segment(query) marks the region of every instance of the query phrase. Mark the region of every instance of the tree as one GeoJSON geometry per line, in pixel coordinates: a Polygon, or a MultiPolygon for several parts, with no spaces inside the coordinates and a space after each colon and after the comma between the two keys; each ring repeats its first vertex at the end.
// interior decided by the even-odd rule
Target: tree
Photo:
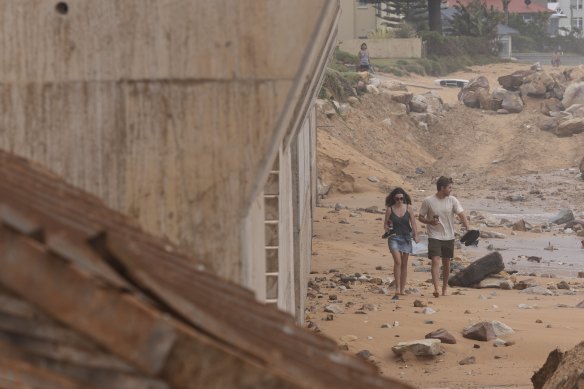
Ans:
{"type": "Polygon", "coordinates": [[[459,4],[454,6],[457,11],[452,20],[452,27],[456,34],[465,36],[484,37],[492,39],[496,38],[496,30],[497,26],[501,21],[503,17],[502,13],[498,11],[492,6],[488,7],[480,0],[474,0],[466,6],[459,4]]]}
{"type": "Polygon", "coordinates": [[[505,18],[505,25],[509,25],[508,24],[509,19],[508,21],[509,16],[508,7],[511,0],[502,0],[504,16],[505,18]]]}
{"type": "Polygon", "coordinates": [[[428,17],[429,27],[431,31],[435,31],[440,33],[442,32],[441,13],[441,0],[428,0],[428,17]]]}
{"type": "Polygon", "coordinates": [[[374,5],[380,18],[384,20],[383,24],[394,28],[405,22],[415,27],[417,31],[425,30],[429,29],[442,33],[441,16],[441,0],[377,0],[367,0],[366,2],[374,5]]]}

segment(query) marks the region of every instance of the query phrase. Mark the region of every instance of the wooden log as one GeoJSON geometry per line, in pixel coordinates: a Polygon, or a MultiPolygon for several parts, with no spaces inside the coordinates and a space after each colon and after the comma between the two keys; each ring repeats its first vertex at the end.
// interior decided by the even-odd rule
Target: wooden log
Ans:
{"type": "Polygon", "coordinates": [[[455,286],[470,287],[476,284],[491,274],[497,273],[505,269],[502,257],[499,252],[495,251],[483,257],[478,259],[465,268],[465,269],[451,277],[447,283],[451,286],[455,286]]]}

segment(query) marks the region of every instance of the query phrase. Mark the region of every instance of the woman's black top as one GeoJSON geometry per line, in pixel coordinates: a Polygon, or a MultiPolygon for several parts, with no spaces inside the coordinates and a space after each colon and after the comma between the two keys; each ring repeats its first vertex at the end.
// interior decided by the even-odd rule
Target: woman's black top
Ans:
{"type": "Polygon", "coordinates": [[[391,208],[390,220],[391,220],[394,233],[398,235],[404,235],[411,234],[412,230],[410,222],[410,215],[407,209],[402,217],[398,217],[391,208]]]}

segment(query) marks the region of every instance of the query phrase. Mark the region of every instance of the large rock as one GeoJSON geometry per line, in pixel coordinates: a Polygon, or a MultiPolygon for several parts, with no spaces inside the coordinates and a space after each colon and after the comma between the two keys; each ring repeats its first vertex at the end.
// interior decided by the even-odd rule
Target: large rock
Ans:
{"type": "Polygon", "coordinates": [[[553,118],[548,118],[542,121],[539,126],[541,130],[549,132],[553,132],[557,129],[559,125],[560,119],[559,119],[555,117],[551,117],[553,118]]]}
{"type": "Polygon", "coordinates": [[[581,342],[572,349],[563,353],[558,349],[552,350],[542,368],[533,375],[531,379],[535,389],[568,389],[581,388],[584,383],[584,378],[582,370],[582,362],[584,359],[584,342],[581,342]]]}
{"type": "Polygon", "coordinates": [[[431,332],[425,335],[426,340],[427,339],[437,339],[441,341],[441,343],[452,344],[457,344],[456,340],[452,334],[451,334],[446,330],[442,328],[439,329],[431,332]]]}
{"type": "Polygon", "coordinates": [[[390,97],[392,100],[402,104],[409,104],[413,97],[413,93],[405,91],[397,91],[393,92],[388,92],[390,93],[390,97]]]}
{"type": "Polygon", "coordinates": [[[494,328],[492,323],[487,321],[483,321],[470,326],[465,327],[463,330],[463,337],[474,340],[481,341],[488,341],[497,338],[494,328]]]}
{"type": "Polygon", "coordinates": [[[558,126],[553,132],[553,133],[559,137],[567,137],[584,132],[584,118],[574,118],[568,120],[562,121],[558,126]]]}
{"type": "Polygon", "coordinates": [[[467,107],[475,108],[480,106],[479,99],[479,93],[486,93],[488,94],[490,88],[488,79],[484,76],[480,76],[470,80],[469,83],[462,88],[458,95],[459,100],[463,102],[467,107]],[[478,91],[483,90],[482,92],[478,91]]]}
{"type": "Polygon", "coordinates": [[[491,274],[497,273],[501,271],[505,268],[501,254],[496,251],[476,260],[464,269],[450,278],[447,283],[451,286],[471,287],[478,283],[491,274]]]}
{"type": "Polygon", "coordinates": [[[584,104],[584,82],[577,82],[569,85],[566,89],[563,96],[562,103],[564,107],[569,107],[574,104],[584,104]]]}
{"type": "Polygon", "coordinates": [[[520,89],[523,95],[524,90],[528,96],[541,97],[546,95],[546,92],[550,91],[555,86],[556,82],[547,72],[543,71],[541,72],[536,72],[526,76],[524,79],[523,85],[521,85],[520,89]]]}
{"type": "Polygon", "coordinates": [[[584,178],[584,157],[583,157],[580,163],[579,168],[579,169],[581,173],[583,178],[584,178]]]}
{"type": "Polygon", "coordinates": [[[494,320],[490,322],[492,324],[494,332],[497,337],[503,337],[510,334],[514,333],[513,329],[507,325],[499,321],[494,320]]]}
{"type": "Polygon", "coordinates": [[[434,356],[439,355],[443,352],[440,346],[441,342],[439,339],[424,339],[420,340],[417,340],[405,342],[401,342],[391,348],[395,354],[400,355],[407,351],[408,351],[417,356],[434,356]]]}
{"type": "Polygon", "coordinates": [[[472,108],[476,108],[480,107],[480,104],[477,92],[473,91],[460,91],[458,97],[461,102],[466,106],[472,108]]]}
{"type": "Polygon", "coordinates": [[[444,110],[444,103],[441,97],[432,91],[431,91],[421,95],[424,97],[427,104],[427,110],[428,112],[436,115],[441,114],[444,110]]]}
{"type": "Polygon", "coordinates": [[[494,97],[489,93],[487,89],[481,88],[476,92],[480,108],[486,110],[496,111],[501,108],[502,101],[494,97]]]}
{"type": "Polygon", "coordinates": [[[542,97],[546,95],[547,90],[546,86],[540,82],[528,82],[530,83],[525,83],[519,87],[522,96],[542,97]]]}
{"type": "Polygon", "coordinates": [[[504,109],[511,113],[518,113],[522,111],[524,106],[523,100],[521,98],[518,92],[509,92],[504,95],[501,106],[504,109]]]}
{"type": "Polygon", "coordinates": [[[509,75],[499,77],[498,80],[499,84],[505,89],[511,91],[517,91],[524,81],[526,77],[534,73],[533,69],[525,71],[521,70],[522,71],[517,71],[509,75]]]}
{"type": "Polygon", "coordinates": [[[577,118],[584,118],[584,105],[580,104],[574,104],[569,107],[565,109],[565,112],[570,114],[572,117],[577,118]]]}
{"type": "Polygon", "coordinates": [[[543,114],[549,116],[553,116],[549,113],[554,112],[559,112],[563,110],[564,108],[560,100],[556,98],[551,98],[543,101],[540,105],[540,110],[543,114]]]}
{"type": "Polygon", "coordinates": [[[566,81],[583,81],[584,79],[584,66],[580,65],[579,66],[566,69],[563,73],[563,75],[566,79],[566,81]]]}
{"type": "Polygon", "coordinates": [[[574,214],[573,214],[572,210],[566,208],[562,208],[555,216],[549,219],[550,224],[551,223],[558,224],[558,225],[567,223],[575,220],[574,214]]]}
{"type": "Polygon", "coordinates": [[[417,95],[413,96],[409,104],[411,112],[423,113],[428,112],[428,101],[427,101],[425,96],[421,95],[417,95]]]}

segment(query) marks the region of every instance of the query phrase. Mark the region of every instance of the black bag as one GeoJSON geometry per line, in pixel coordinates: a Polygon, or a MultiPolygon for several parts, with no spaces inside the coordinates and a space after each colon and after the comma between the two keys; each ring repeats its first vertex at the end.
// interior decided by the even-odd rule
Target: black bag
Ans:
{"type": "Polygon", "coordinates": [[[478,244],[478,240],[480,236],[480,234],[479,230],[469,230],[460,238],[460,242],[465,244],[465,246],[476,245],[478,244]]]}

